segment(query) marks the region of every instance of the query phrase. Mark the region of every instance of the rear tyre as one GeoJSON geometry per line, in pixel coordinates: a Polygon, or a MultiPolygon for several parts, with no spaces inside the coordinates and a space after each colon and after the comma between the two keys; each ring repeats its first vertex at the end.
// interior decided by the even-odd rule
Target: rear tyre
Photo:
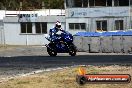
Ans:
{"type": "Polygon", "coordinates": [[[76,48],[72,43],[69,47],[69,55],[74,56],[76,55],[76,48]]]}

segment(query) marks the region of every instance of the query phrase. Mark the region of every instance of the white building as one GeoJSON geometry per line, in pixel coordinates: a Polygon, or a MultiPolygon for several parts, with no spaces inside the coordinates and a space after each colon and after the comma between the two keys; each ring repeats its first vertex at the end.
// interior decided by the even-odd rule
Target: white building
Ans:
{"type": "Polygon", "coordinates": [[[67,29],[73,33],[75,33],[79,31],[83,31],[94,32],[98,30],[99,31],[109,31],[122,30],[126,30],[131,28],[132,26],[131,17],[132,11],[131,6],[132,0],[65,0],[66,20],[66,29],[67,29]]]}
{"type": "Polygon", "coordinates": [[[62,21],[62,28],[65,29],[65,15],[64,17],[65,11],[63,10],[55,10],[51,9],[49,10],[33,11],[6,11],[4,12],[5,14],[3,21],[4,23],[4,27],[2,31],[2,40],[1,40],[3,44],[10,45],[43,45],[47,43],[49,42],[45,39],[45,37],[49,31],[49,29],[54,28],[52,27],[56,24],[54,23],[59,20],[61,23],[62,21]]]}
{"type": "Polygon", "coordinates": [[[4,26],[0,31],[0,42],[1,44],[14,45],[43,45],[47,43],[48,42],[45,38],[45,37],[48,33],[49,29],[53,27],[55,22],[58,20],[63,23],[62,24],[62,28],[67,30],[74,34],[81,31],[95,32],[96,31],[110,31],[123,30],[127,30],[132,28],[132,23],[131,19],[132,13],[132,9],[131,4],[132,6],[132,0],[64,0],[65,10],[61,10],[45,9],[37,11],[0,11],[0,19],[3,19],[4,25],[4,26]]]}

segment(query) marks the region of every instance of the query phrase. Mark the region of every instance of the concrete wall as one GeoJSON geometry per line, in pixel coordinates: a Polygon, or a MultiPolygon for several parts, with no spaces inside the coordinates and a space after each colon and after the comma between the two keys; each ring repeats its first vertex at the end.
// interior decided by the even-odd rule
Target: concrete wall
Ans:
{"type": "MultiPolygon", "coordinates": [[[[66,28],[70,33],[75,34],[79,31],[79,32],[82,31],[80,32],[85,32],[85,30],[69,30],[69,23],[84,23],[88,24],[88,22],[89,20],[85,18],[66,18],[66,28]]],[[[86,28],[87,31],[88,27],[87,25],[86,25],[87,30],[86,28]]]]}
{"type": "Polygon", "coordinates": [[[65,10],[63,9],[39,9],[41,10],[31,11],[12,11],[4,10],[0,10],[0,13],[3,13],[3,15],[13,14],[17,14],[15,15],[20,14],[38,14],[38,16],[42,16],[53,15],[65,15],[65,10]]]}
{"type": "Polygon", "coordinates": [[[4,30],[5,44],[10,45],[42,45],[48,43],[48,42],[45,38],[45,36],[48,34],[21,34],[20,29],[21,31],[20,24],[21,23],[5,23],[4,26],[4,30]]]}
{"type": "Polygon", "coordinates": [[[124,51],[126,53],[130,52],[132,49],[132,36],[123,36],[122,39],[124,51]]]}
{"type": "Polygon", "coordinates": [[[125,6],[121,7],[105,7],[91,8],[80,8],[82,7],[78,8],[67,8],[66,11],[66,17],[107,17],[105,16],[110,17],[117,17],[124,16],[122,17],[127,16],[129,16],[129,12],[130,8],[129,6],[125,6]]]}
{"type": "Polygon", "coordinates": [[[99,37],[88,37],[74,36],[74,43],[77,47],[78,51],[82,51],[91,52],[100,53],[98,52],[103,53],[127,53],[132,52],[132,36],[109,36],[105,37],[107,36],[101,37],[103,36],[99,37]]]}
{"type": "Polygon", "coordinates": [[[100,42],[101,48],[101,52],[106,52],[104,53],[109,52],[107,53],[113,52],[112,41],[112,36],[104,36],[106,37],[103,36],[101,37],[100,38],[100,42]]]}
{"type": "Polygon", "coordinates": [[[12,11],[4,10],[0,10],[0,20],[4,20],[2,19],[7,16],[13,17],[17,17],[18,14],[37,14],[39,16],[52,16],[63,15],[64,17],[65,13],[65,10],[63,9],[40,9],[42,10],[32,11],[12,11]]]}
{"type": "Polygon", "coordinates": [[[5,43],[11,45],[13,44],[16,45],[19,43],[21,45],[26,45],[26,36],[21,35],[21,38],[20,35],[20,24],[18,23],[5,23],[4,26],[4,32],[5,36],[4,34],[5,38],[5,43]],[[12,25],[12,26],[11,27],[11,25],[12,25]]]}
{"type": "Polygon", "coordinates": [[[90,48],[90,52],[100,52],[101,47],[100,42],[100,38],[98,37],[91,37],[90,48]]]}
{"type": "Polygon", "coordinates": [[[123,20],[124,24],[123,26],[124,28],[123,27],[124,30],[131,29],[130,26],[131,26],[130,23],[130,9],[132,9],[128,6],[118,6],[116,7],[99,7],[91,8],[93,7],[88,8],[84,8],[80,7],[76,8],[72,7],[73,8],[66,8],[66,16],[65,14],[66,18],[66,29],[70,31],[73,34],[78,33],[76,32],[80,31],[78,32],[83,31],[85,30],[69,30],[69,23],[86,23],[86,29],[85,31],[91,32],[95,32],[97,28],[96,21],[103,20],[107,20],[107,31],[114,31],[115,29],[115,20],[123,20]]]}
{"type": "Polygon", "coordinates": [[[123,52],[123,47],[122,36],[113,36],[112,38],[113,46],[112,44],[113,48],[113,52],[117,52],[118,53],[123,52]]]}
{"type": "Polygon", "coordinates": [[[3,30],[4,30],[3,26],[0,26],[0,45],[3,45],[4,43],[4,35],[3,30]]]}
{"type": "Polygon", "coordinates": [[[4,20],[3,19],[5,16],[5,10],[0,10],[0,20],[4,20]]]}
{"type": "MultiPolygon", "coordinates": [[[[65,16],[39,16],[37,17],[33,18],[35,17],[31,17],[29,18],[33,21],[30,21],[25,20],[25,17],[24,18],[25,21],[21,21],[24,22],[54,22],[59,21],[65,23],[65,16]],[[34,19],[35,20],[33,20],[33,19],[34,19]]],[[[4,17],[3,22],[19,22],[20,21],[18,17],[4,17]]]]}
{"type": "Polygon", "coordinates": [[[83,37],[77,36],[75,36],[74,39],[73,43],[74,41],[74,43],[77,47],[78,51],[83,51],[83,42],[82,44],[83,40],[82,41],[83,37]]]}
{"type": "Polygon", "coordinates": [[[32,29],[33,33],[29,34],[24,34],[19,31],[21,31],[20,22],[18,22],[18,17],[5,17],[3,21],[4,21],[4,32],[1,33],[3,33],[5,38],[4,37],[5,41],[4,39],[5,44],[12,45],[43,45],[48,43],[49,42],[45,39],[45,35],[46,37],[49,33],[49,29],[53,28],[55,26],[55,22],[58,21],[62,22],[62,28],[66,30],[65,23],[65,16],[41,16],[37,18],[36,22],[46,22],[47,24],[47,33],[45,34],[36,34],[35,29],[35,24],[36,23],[32,22],[32,29]]]}
{"type": "Polygon", "coordinates": [[[89,37],[82,37],[82,51],[85,51],[90,52],[90,48],[91,38],[89,37]]]}
{"type": "MultiPolygon", "coordinates": [[[[33,22],[32,26],[33,24],[32,29],[33,33],[31,34],[23,34],[19,31],[21,31],[20,23],[15,23],[15,22],[13,23],[4,23],[4,32],[5,40],[5,44],[10,45],[43,45],[48,43],[48,42],[45,38],[48,34],[49,33],[45,34],[36,34],[35,31],[35,25],[33,22]]],[[[49,29],[53,28],[55,24],[56,23],[51,22],[53,23],[47,23],[47,32],[49,32],[49,29]]],[[[62,23],[62,28],[65,29],[65,23],[62,23]]]]}
{"type": "Polygon", "coordinates": [[[66,18],[66,29],[70,31],[72,34],[76,34],[78,31],[81,32],[86,32],[84,31],[91,32],[95,32],[97,28],[96,21],[107,20],[107,31],[115,31],[116,30],[115,27],[115,20],[123,20],[124,24],[123,25],[124,28],[122,29],[126,30],[131,28],[129,28],[130,26],[130,21],[129,17],[123,17],[113,18],[109,17],[106,17],[102,18],[66,18]],[[69,23],[86,23],[86,30],[69,30],[69,23]]]}
{"type": "Polygon", "coordinates": [[[57,22],[55,21],[65,22],[65,16],[39,16],[38,18],[37,16],[36,22],[57,22]]]}

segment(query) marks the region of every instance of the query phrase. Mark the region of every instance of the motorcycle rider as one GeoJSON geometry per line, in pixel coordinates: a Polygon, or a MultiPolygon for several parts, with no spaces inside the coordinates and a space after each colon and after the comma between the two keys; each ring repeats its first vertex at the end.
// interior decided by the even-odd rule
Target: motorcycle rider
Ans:
{"type": "Polygon", "coordinates": [[[74,56],[76,55],[76,48],[73,42],[73,37],[71,33],[70,35],[70,33],[66,31],[61,28],[61,22],[57,21],[55,24],[55,26],[51,29],[49,31],[49,37],[44,37],[50,42],[44,46],[48,47],[47,48],[47,51],[50,56],[56,56],[58,52],[59,53],[69,53],[69,55],[74,56]],[[62,34],[59,33],[60,31],[61,33],[62,34]]]}
{"type": "Polygon", "coordinates": [[[49,30],[49,34],[50,38],[49,39],[53,41],[55,36],[57,35],[57,32],[62,31],[60,32],[65,32],[61,27],[61,22],[57,21],[55,24],[55,27],[49,30]]]}

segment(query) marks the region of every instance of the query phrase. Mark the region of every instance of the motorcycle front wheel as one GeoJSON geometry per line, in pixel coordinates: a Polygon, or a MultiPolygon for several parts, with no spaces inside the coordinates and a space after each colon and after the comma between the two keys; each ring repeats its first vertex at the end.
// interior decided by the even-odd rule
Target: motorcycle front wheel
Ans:
{"type": "Polygon", "coordinates": [[[58,53],[54,51],[48,48],[47,47],[47,51],[50,56],[56,56],[57,54],[58,53]]]}

